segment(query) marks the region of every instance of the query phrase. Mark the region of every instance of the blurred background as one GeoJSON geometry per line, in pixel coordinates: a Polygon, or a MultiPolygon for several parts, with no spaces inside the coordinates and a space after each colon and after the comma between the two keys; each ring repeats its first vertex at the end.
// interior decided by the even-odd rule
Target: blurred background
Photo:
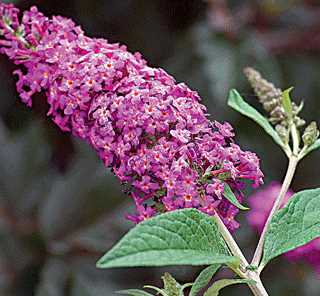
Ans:
{"type": "MultiPolygon", "coordinates": [[[[0,56],[0,278],[0,295],[19,296],[92,296],[115,295],[114,291],[127,288],[141,288],[144,284],[161,285],[160,278],[164,271],[170,271],[180,282],[191,282],[200,269],[188,267],[121,269],[104,271],[95,269],[95,261],[106,251],[133,225],[124,219],[125,213],[132,211],[130,200],[122,192],[118,182],[100,163],[93,151],[85,144],[61,132],[45,115],[47,107],[43,96],[35,97],[35,106],[31,111],[19,101],[15,88],[15,79],[11,74],[14,67],[4,56],[0,56]]],[[[320,2],[315,0],[245,0],[241,1],[213,0],[73,0],[55,1],[49,0],[29,1],[15,0],[15,4],[22,10],[36,4],[46,15],[61,14],[72,18],[83,26],[89,36],[97,36],[128,45],[129,51],[140,51],[152,66],[162,66],[179,81],[184,81],[192,88],[198,90],[213,119],[230,121],[236,129],[238,141],[244,149],[255,151],[261,159],[266,185],[272,180],[281,180],[285,172],[286,160],[283,154],[255,124],[237,114],[226,106],[226,99],[229,88],[236,88],[252,104],[258,107],[256,99],[242,73],[243,67],[249,65],[255,67],[278,86],[284,88],[295,86],[293,96],[299,103],[302,99],[306,104],[302,115],[307,120],[319,120],[320,102],[318,95],[320,90],[320,2]]],[[[263,278],[271,295],[320,295],[320,275],[316,275],[311,267],[303,262],[288,263],[285,258],[278,258],[264,271],[263,278]]],[[[307,188],[320,186],[320,153],[316,152],[306,158],[299,168],[292,187],[296,191],[307,188]]],[[[242,226],[236,234],[239,242],[250,257],[257,240],[255,233],[248,228],[244,216],[239,215],[242,226]]],[[[231,287],[223,290],[222,295],[250,295],[246,287],[231,287]]],[[[227,275],[224,269],[218,276],[227,275]]]]}

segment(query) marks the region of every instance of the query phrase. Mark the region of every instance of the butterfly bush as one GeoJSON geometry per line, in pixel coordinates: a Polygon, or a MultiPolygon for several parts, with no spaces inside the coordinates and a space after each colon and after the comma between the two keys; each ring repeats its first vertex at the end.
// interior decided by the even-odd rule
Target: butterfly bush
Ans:
{"type": "Polygon", "coordinates": [[[139,222],[158,213],[184,208],[196,208],[210,215],[217,212],[230,230],[236,229],[238,225],[234,218],[238,211],[224,196],[224,187],[226,183],[230,186],[239,200],[243,197],[241,191],[245,186],[244,180],[251,180],[254,187],[262,183],[263,175],[259,167],[259,160],[254,153],[242,150],[234,142],[234,133],[230,124],[209,120],[205,105],[201,105],[199,95],[183,83],[178,83],[162,69],[150,67],[140,54],[128,52],[126,46],[108,42],[104,39],[87,37],[81,28],[70,19],[59,16],[46,17],[34,7],[24,12],[20,21],[19,10],[12,5],[1,3],[0,8],[0,50],[20,68],[14,72],[18,76],[17,89],[23,102],[32,107],[32,97],[35,93],[45,92],[49,106],[48,115],[61,129],[85,140],[96,150],[100,158],[125,185],[136,206],[136,214],[127,216],[133,221],[139,222]]]}
{"type": "MultiPolygon", "coordinates": [[[[247,215],[248,223],[259,233],[261,233],[265,224],[274,202],[279,193],[281,188],[281,184],[277,182],[273,182],[265,188],[261,190],[250,196],[248,202],[250,206],[251,210],[247,215]]],[[[320,277],[320,239],[315,239],[309,243],[285,254],[286,258],[292,261],[305,261],[314,266],[320,277]]],[[[285,199],[283,203],[284,204],[290,199],[293,194],[293,191],[289,190],[286,195],[285,199]]]]}

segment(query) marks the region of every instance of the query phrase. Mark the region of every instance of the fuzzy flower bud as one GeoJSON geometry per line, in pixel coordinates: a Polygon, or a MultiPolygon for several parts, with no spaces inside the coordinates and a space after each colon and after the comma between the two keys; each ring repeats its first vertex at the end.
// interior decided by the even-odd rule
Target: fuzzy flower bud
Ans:
{"type": "Polygon", "coordinates": [[[273,123],[277,123],[282,121],[285,117],[285,112],[283,108],[281,103],[282,95],[282,90],[276,87],[261,76],[261,74],[253,68],[248,67],[244,69],[244,73],[252,87],[260,102],[263,106],[265,110],[269,113],[273,123]]]}
{"type": "Polygon", "coordinates": [[[275,128],[276,130],[276,131],[280,137],[282,139],[283,143],[288,144],[289,140],[289,133],[288,129],[283,126],[284,125],[278,124],[277,124],[275,128]]]}
{"type": "Polygon", "coordinates": [[[164,285],[164,290],[167,294],[168,295],[173,296],[177,296],[181,295],[180,290],[181,289],[179,283],[174,279],[170,273],[165,273],[162,277],[162,278],[164,285]]]}
{"type": "MultiPolygon", "coordinates": [[[[282,104],[282,90],[275,87],[275,85],[263,78],[261,74],[253,68],[248,67],[244,69],[244,73],[252,87],[260,102],[265,110],[269,115],[269,120],[272,124],[277,125],[282,124],[285,128],[289,124],[286,112],[282,104]]],[[[301,110],[303,105],[297,106],[293,101],[292,106],[293,116],[293,120],[297,127],[301,127],[305,124],[304,120],[297,116],[301,110]]]]}
{"type": "Polygon", "coordinates": [[[318,138],[320,133],[318,128],[316,122],[313,121],[307,126],[302,137],[304,145],[309,146],[313,144],[318,138]]]}
{"type": "Polygon", "coordinates": [[[135,222],[139,222],[158,213],[185,208],[196,208],[210,215],[218,213],[229,229],[236,229],[238,225],[234,218],[238,211],[224,196],[224,186],[219,176],[226,176],[223,181],[229,184],[240,200],[246,180],[251,180],[254,186],[258,186],[262,181],[263,175],[259,167],[259,160],[254,153],[243,151],[234,142],[233,128],[227,123],[211,122],[207,117],[206,107],[201,104],[199,95],[183,83],[178,83],[162,69],[150,67],[139,53],[132,54],[122,45],[110,43],[106,39],[89,38],[72,20],[58,16],[47,18],[34,7],[23,13],[21,25],[17,19],[18,10],[11,5],[0,4],[0,28],[6,32],[0,43],[0,52],[4,53],[16,64],[24,66],[14,72],[18,76],[17,89],[23,102],[31,106],[34,93],[45,92],[49,106],[48,115],[61,129],[85,140],[94,148],[102,160],[122,182],[126,184],[136,205],[137,213],[127,217],[135,222]],[[24,26],[24,31],[18,39],[14,33],[19,26],[24,26]],[[12,28],[2,21],[4,16],[11,19],[12,28]],[[207,189],[211,184],[221,184],[211,191],[207,189]]]}

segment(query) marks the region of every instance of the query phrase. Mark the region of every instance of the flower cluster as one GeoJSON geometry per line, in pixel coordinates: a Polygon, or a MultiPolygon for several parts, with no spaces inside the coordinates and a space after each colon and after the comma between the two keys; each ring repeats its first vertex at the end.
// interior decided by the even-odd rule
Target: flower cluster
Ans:
{"type": "MultiPolygon", "coordinates": [[[[251,226],[259,233],[261,233],[265,224],[274,202],[279,193],[282,185],[277,182],[273,182],[264,189],[259,191],[250,197],[249,198],[249,203],[251,210],[247,215],[248,221],[251,226]]],[[[315,239],[309,243],[285,254],[288,259],[294,261],[306,261],[311,265],[315,267],[316,271],[320,274],[320,239],[315,239]]],[[[293,194],[293,191],[288,191],[282,206],[288,201],[293,194]]]]}
{"type": "Polygon", "coordinates": [[[224,197],[224,185],[226,181],[240,200],[244,186],[244,180],[251,180],[254,186],[258,186],[262,181],[263,175],[259,167],[259,160],[254,153],[243,151],[233,141],[234,133],[230,124],[210,121],[197,93],[191,90],[183,83],[178,83],[162,69],[149,67],[139,53],[132,54],[122,45],[110,43],[106,40],[87,37],[79,26],[75,25],[72,20],[58,16],[47,18],[34,7],[24,13],[20,24],[18,16],[19,11],[11,5],[0,3],[0,50],[22,68],[14,72],[18,77],[17,88],[23,102],[31,107],[33,95],[38,92],[45,92],[49,106],[48,114],[60,128],[86,140],[95,149],[102,160],[127,187],[136,205],[137,214],[128,216],[131,220],[138,222],[158,213],[188,207],[196,208],[211,215],[217,212],[230,229],[235,229],[238,225],[234,218],[238,210],[224,197]]]}

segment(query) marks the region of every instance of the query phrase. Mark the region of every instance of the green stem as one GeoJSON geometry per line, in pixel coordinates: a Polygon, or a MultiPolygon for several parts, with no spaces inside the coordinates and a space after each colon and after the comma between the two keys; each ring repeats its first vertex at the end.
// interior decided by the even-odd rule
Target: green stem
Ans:
{"type": "Polygon", "coordinates": [[[293,145],[293,154],[294,156],[298,156],[299,152],[300,141],[300,137],[299,132],[295,124],[292,124],[291,129],[291,133],[293,145]]]}
{"type": "Polygon", "coordinates": [[[245,279],[250,279],[256,282],[253,284],[249,284],[249,287],[255,296],[269,296],[263,285],[260,278],[258,273],[255,271],[251,271],[247,270],[249,266],[249,264],[233,237],[221,219],[218,214],[214,214],[214,219],[219,229],[219,230],[227,244],[232,254],[240,259],[240,268],[234,268],[230,266],[234,271],[237,274],[241,277],[245,279]]]}
{"type": "Polygon", "coordinates": [[[249,279],[251,279],[255,281],[255,284],[249,284],[249,286],[252,292],[255,296],[268,296],[268,294],[259,276],[256,272],[250,272],[248,276],[246,277],[249,279]]]}
{"type": "Polygon", "coordinates": [[[240,259],[240,266],[245,272],[245,268],[249,265],[248,262],[231,234],[217,213],[213,216],[213,218],[217,225],[219,230],[228,246],[232,254],[240,259]]]}
{"type": "MultiPolygon", "coordinates": [[[[258,266],[261,260],[262,255],[263,251],[263,247],[265,239],[266,232],[274,214],[280,207],[284,200],[293,178],[299,160],[297,156],[294,153],[289,159],[289,163],[286,175],[284,180],[278,197],[277,198],[269,215],[258,243],[253,259],[251,265],[254,266],[258,266]]],[[[259,271],[260,273],[263,267],[260,267],[259,271]]]]}
{"type": "Polygon", "coordinates": [[[2,21],[4,25],[4,26],[10,33],[11,34],[20,42],[26,47],[29,48],[30,46],[30,44],[28,42],[23,36],[15,34],[18,33],[8,24],[6,22],[3,18],[2,21]]]}

